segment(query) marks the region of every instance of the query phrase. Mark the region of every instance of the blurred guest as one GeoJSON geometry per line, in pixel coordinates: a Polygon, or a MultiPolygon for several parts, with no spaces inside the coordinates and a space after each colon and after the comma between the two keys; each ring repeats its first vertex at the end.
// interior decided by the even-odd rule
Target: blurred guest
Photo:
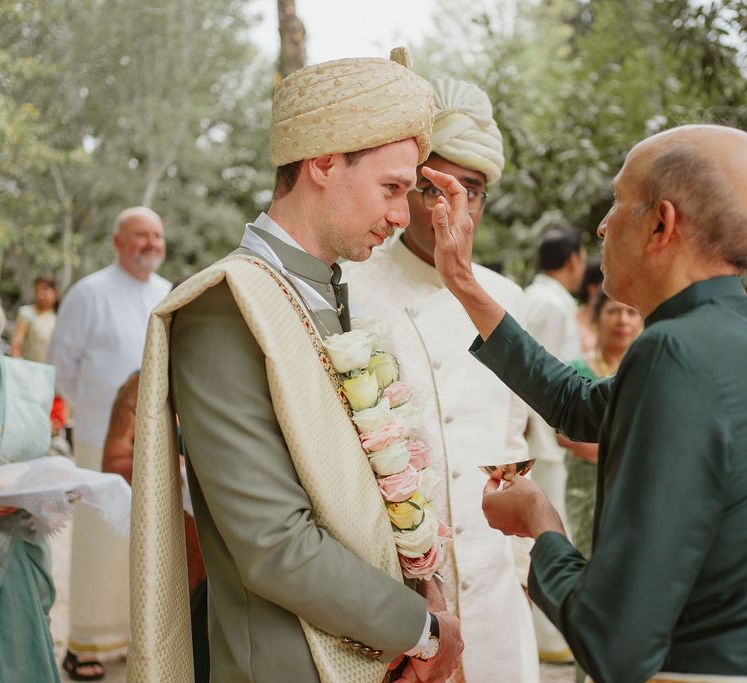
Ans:
{"type": "MultiPolygon", "coordinates": [[[[581,355],[580,337],[576,320],[577,305],[573,295],[578,291],[585,271],[586,255],[578,232],[570,229],[551,229],[542,238],[538,249],[539,272],[525,291],[526,307],[526,329],[547,349],[561,360],[569,361],[581,355]]],[[[530,410],[527,439],[530,452],[537,460],[531,476],[543,489],[564,519],[565,469],[564,461],[565,451],[556,441],[554,432],[536,412],[530,410]]],[[[572,657],[569,649],[558,632],[537,608],[532,607],[540,657],[544,661],[570,661],[572,657]]]]}
{"type": "Polygon", "coordinates": [[[578,294],[579,304],[576,317],[581,341],[582,351],[585,354],[595,349],[597,345],[597,331],[594,319],[594,304],[604,276],[601,271],[601,256],[594,255],[588,257],[584,274],[578,294]]]}
{"type": "Polygon", "coordinates": [[[38,362],[45,362],[47,351],[55,325],[57,317],[56,311],[58,300],[58,293],[54,280],[47,276],[38,276],[34,283],[34,303],[19,307],[11,343],[10,355],[38,362]]]}
{"type": "MultiPolygon", "coordinates": [[[[74,450],[77,466],[101,470],[103,445],[112,406],[118,389],[130,374],[140,367],[148,318],[151,310],[169,292],[170,284],[154,273],[164,259],[165,247],[161,218],[145,206],[123,210],[116,219],[113,238],[117,259],[114,263],[82,279],[71,288],[62,302],[47,358],[56,366],[58,390],[75,411],[74,450]]],[[[64,669],[77,680],[99,680],[104,674],[103,661],[126,654],[129,626],[128,611],[128,542],[112,534],[95,515],[85,508],[76,508],[74,517],[70,597],[70,635],[64,669]]]]}

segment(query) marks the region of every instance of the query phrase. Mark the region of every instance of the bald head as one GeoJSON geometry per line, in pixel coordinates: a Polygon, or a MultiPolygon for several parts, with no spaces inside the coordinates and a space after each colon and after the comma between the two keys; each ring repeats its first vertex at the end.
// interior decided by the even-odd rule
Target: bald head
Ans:
{"type": "Polygon", "coordinates": [[[164,258],[165,246],[162,221],[156,212],[146,207],[132,207],[121,212],[115,220],[113,240],[118,257],[118,261],[122,268],[135,278],[146,282],[152,273],[160,266],[164,258]]]}
{"type": "Polygon", "coordinates": [[[645,208],[655,208],[663,199],[672,202],[688,231],[688,236],[704,256],[722,261],[741,270],[747,269],[747,133],[734,128],[711,125],[690,125],[668,130],[648,138],[634,147],[625,164],[638,166],[644,197],[648,198],[645,208]]]}

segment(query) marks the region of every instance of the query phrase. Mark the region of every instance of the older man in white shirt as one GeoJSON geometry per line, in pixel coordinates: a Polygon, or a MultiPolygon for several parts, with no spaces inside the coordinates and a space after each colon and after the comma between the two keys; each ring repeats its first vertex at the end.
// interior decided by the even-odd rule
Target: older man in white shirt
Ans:
{"type": "MultiPolygon", "coordinates": [[[[162,220],[153,210],[134,206],[121,212],[115,221],[113,241],[118,257],[114,263],[85,277],[71,287],[62,302],[46,359],[55,365],[58,390],[75,411],[74,452],[77,466],[101,470],[103,445],[116,392],[128,376],[140,368],[149,313],[170,290],[170,283],[154,273],[164,259],[165,247],[162,220]]],[[[102,661],[124,655],[128,641],[128,542],[113,535],[96,516],[84,508],[76,507],[74,516],[70,595],[70,627],[68,652],[62,667],[77,680],[98,680],[104,676],[102,661]]]]}
{"type": "MultiPolygon", "coordinates": [[[[449,680],[453,682],[537,683],[539,677],[536,647],[529,608],[515,570],[511,541],[492,532],[481,519],[481,510],[476,498],[487,480],[478,465],[527,459],[527,446],[523,436],[527,417],[527,406],[475,362],[466,350],[476,331],[459,304],[443,284],[434,266],[433,252],[435,244],[430,212],[440,193],[421,172],[419,167],[416,188],[409,196],[410,223],[404,233],[385,250],[375,252],[367,262],[344,264],[351,300],[365,313],[381,316],[389,326],[390,343],[400,363],[404,381],[413,386],[420,405],[422,424],[419,433],[430,448],[431,463],[442,479],[433,500],[439,517],[450,521],[455,538],[442,572],[444,580],[442,588],[448,608],[460,617],[464,646],[461,668],[449,680]]],[[[432,153],[424,165],[455,176],[468,190],[470,214],[476,226],[483,215],[487,187],[499,181],[504,163],[502,137],[493,119],[491,104],[486,94],[473,84],[444,78],[433,83],[437,110],[432,137],[432,153]]],[[[475,263],[474,274],[486,289],[523,321],[524,307],[522,290],[508,279],[475,263]]]]}
{"type": "MultiPolygon", "coordinates": [[[[585,269],[586,257],[578,232],[568,229],[551,229],[542,238],[538,249],[539,272],[525,291],[526,309],[525,328],[553,355],[566,362],[581,356],[581,339],[576,317],[577,305],[573,295],[580,287],[585,269]]],[[[530,452],[537,461],[531,476],[545,491],[565,523],[565,450],[557,443],[555,431],[534,412],[530,410],[528,440],[530,452]]],[[[553,662],[572,661],[572,655],[561,635],[538,608],[532,608],[541,660],[553,662]]]]}

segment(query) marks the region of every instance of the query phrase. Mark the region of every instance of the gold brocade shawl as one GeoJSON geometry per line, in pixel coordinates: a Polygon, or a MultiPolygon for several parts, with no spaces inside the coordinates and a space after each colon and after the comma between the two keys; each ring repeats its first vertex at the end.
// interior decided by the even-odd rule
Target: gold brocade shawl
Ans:
{"type": "MultiPolygon", "coordinates": [[[[336,376],[308,314],[288,284],[261,260],[250,256],[232,255],[194,276],[174,290],[151,314],[140,377],[134,459],[130,564],[131,641],[127,669],[128,683],[187,683],[193,680],[188,586],[175,420],[169,389],[169,334],[173,313],[225,278],[244,320],[266,357],[267,378],[276,415],[300,480],[310,498],[316,524],[364,560],[402,582],[393,534],[382,498],[339,389],[336,376]]],[[[365,657],[345,647],[339,639],[300,620],[322,683],[381,683],[387,672],[386,664],[365,657]]]]}

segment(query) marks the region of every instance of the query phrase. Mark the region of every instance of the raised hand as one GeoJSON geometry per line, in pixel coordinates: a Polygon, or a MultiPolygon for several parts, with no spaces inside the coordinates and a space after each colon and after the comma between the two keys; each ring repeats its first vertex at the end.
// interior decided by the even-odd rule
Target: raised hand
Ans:
{"type": "Polygon", "coordinates": [[[436,242],[434,253],[434,262],[444,283],[464,307],[482,338],[486,340],[504,317],[506,311],[486,293],[474,278],[471,261],[474,232],[474,225],[468,211],[467,194],[466,190],[456,178],[424,166],[421,173],[444,193],[430,213],[436,242]]]}
{"type": "Polygon", "coordinates": [[[474,225],[468,211],[467,192],[463,185],[454,177],[424,166],[422,172],[443,194],[431,211],[431,218],[436,240],[434,255],[435,264],[446,286],[453,291],[453,287],[459,287],[473,280],[471,264],[474,233],[474,225]]]}

